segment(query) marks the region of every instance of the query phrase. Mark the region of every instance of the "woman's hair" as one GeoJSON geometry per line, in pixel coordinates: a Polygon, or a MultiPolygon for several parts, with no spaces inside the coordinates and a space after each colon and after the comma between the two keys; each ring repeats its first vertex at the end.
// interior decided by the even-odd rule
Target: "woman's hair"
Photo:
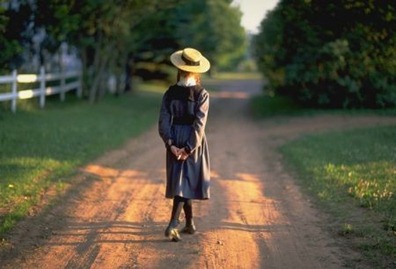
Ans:
{"type": "Polygon", "coordinates": [[[201,83],[201,77],[199,73],[193,73],[181,70],[182,69],[178,69],[177,76],[177,82],[179,82],[182,76],[183,77],[194,77],[197,84],[198,85],[202,84],[201,83]]]}

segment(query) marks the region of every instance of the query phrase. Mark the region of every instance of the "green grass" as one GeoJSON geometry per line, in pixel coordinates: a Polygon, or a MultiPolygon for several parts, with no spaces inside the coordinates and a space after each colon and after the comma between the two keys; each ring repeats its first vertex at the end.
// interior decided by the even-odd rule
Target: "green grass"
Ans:
{"type": "Polygon", "coordinates": [[[263,94],[251,99],[251,103],[250,105],[252,114],[255,118],[259,119],[271,117],[276,116],[309,116],[323,114],[334,114],[361,115],[365,114],[370,115],[389,115],[396,116],[396,108],[384,109],[379,109],[375,110],[371,109],[322,109],[306,108],[299,105],[295,103],[291,100],[285,97],[275,96],[270,96],[263,94]]]}
{"type": "MultiPolygon", "coordinates": [[[[303,188],[330,216],[329,228],[338,235],[346,238],[353,248],[360,249],[365,255],[375,268],[389,268],[395,266],[396,254],[396,126],[389,126],[309,135],[290,142],[279,148],[283,155],[287,166],[294,172],[296,178],[303,188]]],[[[390,109],[321,110],[301,107],[286,98],[263,95],[252,98],[250,103],[252,114],[256,119],[270,119],[276,117],[307,117],[330,114],[352,116],[367,115],[390,116],[396,116],[396,108],[390,109]]]]}
{"type": "Polygon", "coordinates": [[[264,95],[260,95],[255,97],[251,99],[250,105],[252,113],[255,118],[263,118],[275,116],[284,116],[297,115],[301,115],[307,112],[287,98],[279,97],[272,97],[264,95]]]}
{"type": "Polygon", "coordinates": [[[280,149],[289,165],[297,171],[302,184],[332,215],[339,235],[346,236],[355,246],[363,251],[378,266],[387,266],[396,260],[396,126],[386,126],[373,128],[334,132],[322,134],[310,135],[288,143],[280,149]]]}
{"type": "Polygon", "coordinates": [[[41,110],[30,102],[18,106],[18,111],[14,114],[3,109],[0,113],[0,234],[12,228],[16,222],[27,215],[30,209],[40,201],[40,197],[47,188],[62,189],[70,176],[76,168],[108,150],[119,146],[129,138],[136,136],[154,124],[157,118],[160,104],[160,94],[138,92],[134,94],[127,94],[119,97],[109,96],[93,105],[68,95],[65,102],[61,102],[55,97],[47,103],[45,108],[41,110]]]}

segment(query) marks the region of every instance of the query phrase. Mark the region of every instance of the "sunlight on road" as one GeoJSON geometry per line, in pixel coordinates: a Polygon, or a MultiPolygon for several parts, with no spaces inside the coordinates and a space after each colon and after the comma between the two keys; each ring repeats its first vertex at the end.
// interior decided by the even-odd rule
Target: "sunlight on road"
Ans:
{"type": "Polygon", "coordinates": [[[83,169],[81,170],[83,171],[90,174],[97,176],[104,179],[109,178],[128,178],[130,179],[134,177],[142,177],[144,174],[144,172],[135,170],[118,170],[113,168],[101,166],[101,165],[90,164],[83,169]]]}
{"type": "Polygon", "coordinates": [[[274,225],[280,225],[280,215],[274,200],[263,195],[265,191],[265,187],[259,175],[248,173],[236,173],[234,178],[223,178],[215,172],[216,176],[214,190],[219,192],[212,202],[214,208],[221,208],[224,210],[216,212],[217,224],[205,233],[203,242],[210,242],[208,243],[203,243],[204,249],[204,253],[201,257],[200,263],[205,264],[211,268],[216,268],[220,266],[229,266],[246,263],[246,268],[260,268],[261,253],[260,245],[262,245],[265,237],[266,244],[270,245],[274,225]],[[208,262],[204,260],[211,257],[208,262]]]}

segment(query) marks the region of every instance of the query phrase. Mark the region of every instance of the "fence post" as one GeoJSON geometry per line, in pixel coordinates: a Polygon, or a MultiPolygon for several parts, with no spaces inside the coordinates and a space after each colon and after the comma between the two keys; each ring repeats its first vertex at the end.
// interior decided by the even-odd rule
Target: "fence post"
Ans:
{"type": "Polygon", "coordinates": [[[45,70],[44,66],[41,66],[40,69],[40,108],[44,108],[45,104],[45,99],[46,95],[45,88],[45,70]]]}
{"type": "Polygon", "coordinates": [[[64,69],[61,65],[60,72],[60,100],[63,102],[65,99],[65,74],[64,69]]]}
{"type": "Polygon", "coordinates": [[[82,91],[83,77],[83,73],[81,70],[78,76],[79,84],[79,85],[77,89],[77,97],[80,98],[82,97],[82,91]]]}
{"type": "Polygon", "coordinates": [[[18,95],[17,92],[17,71],[15,68],[12,72],[12,77],[13,79],[11,89],[12,94],[11,107],[12,112],[15,113],[16,111],[18,95]]]}

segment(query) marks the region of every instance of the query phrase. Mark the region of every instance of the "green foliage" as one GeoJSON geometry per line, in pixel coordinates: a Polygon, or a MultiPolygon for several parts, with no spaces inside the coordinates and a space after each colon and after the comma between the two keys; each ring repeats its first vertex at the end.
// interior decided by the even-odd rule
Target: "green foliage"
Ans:
{"type": "Polygon", "coordinates": [[[136,61],[142,63],[149,72],[168,73],[167,69],[162,65],[169,65],[168,57],[170,53],[183,47],[195,47],[201,50],[211,61],[213,70],[218,68],[231,70],[243,59],[246,47],[245,34],[244,30],[240,24],[241,13],[239,9],[231,5],[231,0],[195,0],[191,1],[161,0],[131,0],[123,1],[83,0],[79,1],[71,0],[33,0],[31,1],[14,1],[7,4],[5,10],[0,10],[0,37],[2,53],[0,57],[0,66],[6,69],[12,59],[21,54],[22,50],[35,52],[31,45],[34,34],[44,29],[46,34],[45,40],[40,43],[40,51],[55,53],[62,42],[67,42],[71,47],[76,48],[83,63],[84,93],[92,103],[105,94],[106,88],[102,86],[106,83],[109,76],[115,76],[118,80],[117,86],[122,86],[126,64],[135,61],[132,68],[136,68],[136,61]]]}
{"type": "Polygon", "coordinates": [[[133,42],[132,32],[134,27],[144,14],[153,14],[157,5],[161,1],[111,1],[91,0],[75,1],[71,0],[65,1],[53,0],[49,1],[45,0],[36,0],[37,4],[36,16],[35,21],[36,27],[44,27],[50,36],[59,43],[65,41],[69,44],[77,48],[82,58],[84,75],[85,93],[89,98],[92,103],[103,95],[106,89],[100,86],[105,83],[108,74],[114,74],[119,77],[123,72],[129,51],[128,48],[133,42]]]}
{"type": "Polygon", "coordinates": [[[353,108],[363,107],[372,108],[382,108],[396,105],[396,31],[396,4],[392,2],[385,2],[376,0],[368,1],[361,1],[339,0],[335,2],[323,4],[317,1],[291,0],[284,0],[262,21],[261,32],[254,38],[256,58],[260,69],[268,79],[268,91],[278,94],[292,97],[294,100],[309,106],[353,108]]]}
{"type": "Polygon", "coordinates": [[[357,246],[364,249],[371,255],[383,255],[378,261],[385,257],[384,262],[388,262],[396,257],[396,228],[396,183],[395,179],[396,155],[396,126],[388,126],[305,136],[298,140],[290,142],[283,146],[281,150],[289,164],[296,168],[305,187],[329,209],[344,227],[340,229],[340,234],[359,237],[357,246]],[[358,218],[354,217],[359,209],[355,206],[363,208],[362,216],[358,218]]]}
{"type": "Polygon", "coordinates": [[[19,10],[6,9],[7,4],[10,5],[9,3],[4,3],[0,2],[0,72],[10,73],[12,69],[17,68],[21,64],[22,60],[21,54],[23,50],[23,46],[28,44],[27,37],[32,34],[27,31],[26,26],[29,20],[29,15],[31,11],[29,4],[23,2],[19,4],[19,10]]]}
{"type": "Polygon", "coordinates": [[[0,121],[1,128],[0,137],[0,209],[2,213],[0,217],[0,234],[13,226],[15,222],[27,214],[33,205],[40,201],[42,194],[49,188],[60,188],[68,183],[68,176],[78,167],[100,154],[121,144],[127,139],[137,135],[151,126],[157,118],[160,95],[144,95],[141,93],[133,95],[126,95],[121,98],[108,97],[94,106],[75,100],[69,95],[66,102],[60,103],[57,99],[47,103],[46,110],[32,107],[27,111],[19,110],[17,114],[5,112],[1,114],[0,121]]]}
{"type": "Polygon", "coordinates": [[[297,115],[301,115],[303,112],[302,108],[295,104],[290,98],[279,96],[274,96],[262,95],[251,98],[250,102],[250,107],[254,116],[257,118],[262,118],[276,116],[297,115]]]}
{"type": "Polygon", "coordinates": [[[112,73],[120,77],[130,56],[135,62],[139,62],[150,72],[162,72],[167,73],[166,69],[158,66],[168,62],[168,57],[171,52],[182,47],[195,47],[203,51],[210,59],[214,67],[228,67],[243,56],[245,37],[243,29],[240,25],[241,13],[237,9],[230,6],[230,1],[226,0],[208,1],[185,1],[166,0],[117,1],[85,0],[81,1],[37,0],[36,25],[45,27],[50,35],[58,42],[65,41],[78,48],[83,60],[85,84],[86,91],[92,102],[101,96],[104,89],[100,86],[106,78],[106,74],[112,73]]]}
{"type": "Polygon", "coordinates": [[[137,26],[137,42],[143,44],[136,51],[151,51],[156,56],[161,58],[158,54],[166,55],[166,60],[170,53],[177,49],[188,47],[194,47],[200,50],[208,57],[211,62],[213,69],[226,69],[232,67],[236,68],[236,62],[240,61],[244,55],[246,47],[246,38],[244,28],[240,25],[241,13],[238,8],[230,6],[230,1],[226,0],[219,0],[215,1],[209,0],[192,0],[188,1],[181,1],[178,5],[165,7],[160,9],[154,14],[143,19],[141,23],[137,26]]]}
{"type": "MultiPolygon", "coordinates": [[[[206,9],[202,13],[207,15],[200,21],[201,23],[197,25],[199,31],[206,34],[196,41],[198,46],[204,51],[207,51],[208,58],[212,60],[213,68],[218,68],[223,70],[232,67],[236,68],[236,63],[242,59],[245,53],[246,47],[246,36],[245,31],[240,24],[241,12],[238,8],[230,6],[230,1],[225,0],[213,1],[207,0],[206,9]]],[[[185,45],[188,45],[189,40],[185,40],[185,45]]]]}

